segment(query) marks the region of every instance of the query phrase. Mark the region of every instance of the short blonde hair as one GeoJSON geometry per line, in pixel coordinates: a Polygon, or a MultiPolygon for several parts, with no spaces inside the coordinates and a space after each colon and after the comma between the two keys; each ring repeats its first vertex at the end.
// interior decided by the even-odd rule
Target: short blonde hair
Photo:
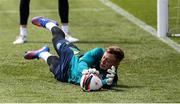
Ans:
{"type": "Polygon", "coordinates": [[[124,51],[123,53],[122,49],[119,48],[121,47],[115,46],[111,46],[107,48],[106,51],[107,52],[114,55],[115,57],[119,62],[123,60],[124,56],[124,51]]]}

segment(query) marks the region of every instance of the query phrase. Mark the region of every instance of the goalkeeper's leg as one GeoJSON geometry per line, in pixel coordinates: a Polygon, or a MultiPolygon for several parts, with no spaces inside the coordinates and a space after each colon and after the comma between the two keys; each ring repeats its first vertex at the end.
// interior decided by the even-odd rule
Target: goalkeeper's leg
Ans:
{"type": "MultiPolygon", "coordinates": [[[[51,31],[52,31],[52,30],[53,27],[57,27],[58,29],[57,25],[58,27],[58,22],[55,21],[47,18],[36,16],[38,17],[34,17],[32,20],[32,24],[36,25],[36,26],[45,28],[51,31]]],[[[66,37],[66,41],[67,40],[70,42],[75,42],[79,40],[77,39],[72,37],[66,34],[59,28],[58,30],[58,34],[61,30],[63,33],[65,39],[66,37]]]]}
{"type": "Polygon", "coordinates": [[[36,16],[38,17],[34,17],[32,20],[32,24],[36,25],[36,26],[45,28],[51,31],[52,33],[53,38],[52,41],[55,49],[59,56],[61,56],[61,54],[59,53],[66,51],[70,52],[71,54],[70,50],[71,51],[73,52],[72,48],[69,48],[72,47],[77,47],[70,43],[71,41],[66,40],[68,39],[64,39],[67,37],[63,31],[63,30],[58,27],[58,22],[55,21],[47,18],[36,16]]]}
{"type": "Polygon", "coordinates": [[[65,34],[59,27],[55,26],[51,28],[52,36],[53,36],[52,41],[54,47],[56,51],[59,56],[59,58],[52,57],[48,58],[48,61],[51,62],[51,65],[48,63],[50,67],[51,71],[55,76],[56,79],[63,82],[66,82],[68,78],[67,72],[69,69],[69,64],[74,54],[70,44],[73,44],[71,43],[65,39],[65,34]],[[57,64],[52,64],[55,63],[57,64]]]}

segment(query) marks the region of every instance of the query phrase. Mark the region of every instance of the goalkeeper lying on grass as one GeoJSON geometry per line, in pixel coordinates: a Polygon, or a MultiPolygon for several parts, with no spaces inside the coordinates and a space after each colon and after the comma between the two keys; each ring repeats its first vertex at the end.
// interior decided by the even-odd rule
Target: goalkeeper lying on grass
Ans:
{"type": "Polygon", "coordinates": [[[111,88],[109,87],[113,86],[117,84],[118,77],[116,73],[117,71],[118,66],[120,62],[124,57],[124,53],[119,47],[115,46],[111,46],[105,50],[104,48],[95,48],[87,52],[83,55],[79,55],[80,51],[76,46],[71,43],[70,43],[65,39],[65,35],[62,30],[58,27],[58,23],[55,21],[46,18],[40,17],[35,17],[32,19],[32,23],[37,26],[45,28],[51,31],[53,36],[52,41],[54,47],[58,55],[59,56],[55,56],[49,53],[50,49],[46,46],[45,46],[38,50],[32,51],[27,51],[24,56],[24,58],[29,60],[32,59],[38,59],[40,58],[44,60],[49,65],[50,69],[50,70],[54,75],[55,79],[56,79],[63,82],[67,82],[80,85],[85,91],[99,90],[102,87],[111,88]]]}

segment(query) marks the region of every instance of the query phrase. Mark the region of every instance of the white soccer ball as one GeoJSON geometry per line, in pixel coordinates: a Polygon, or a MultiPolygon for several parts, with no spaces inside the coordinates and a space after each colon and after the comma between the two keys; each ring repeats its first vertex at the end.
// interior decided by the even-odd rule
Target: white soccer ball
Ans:
{"type": "Polygon", "coordinates": [[[83,75],[81,79],[80,86],[84,91],[93,91],[100,90],[100,89],[102,86],[102,82],[99,76],[95,74],[87,74],[83,75]]]}

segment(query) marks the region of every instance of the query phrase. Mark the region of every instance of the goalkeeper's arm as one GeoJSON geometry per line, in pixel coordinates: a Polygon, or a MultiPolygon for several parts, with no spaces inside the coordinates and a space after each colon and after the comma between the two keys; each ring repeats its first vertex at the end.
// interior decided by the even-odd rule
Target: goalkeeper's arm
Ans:
{"type": "Polygon", "coordinates": [[[118,75],[117,77],[116,69],[113,65],[111,68],[107,70],[108,74],[107,74],[105,79],[102,80],[103,87],[105,88],[109,88],[113,86],[117,85],[118,75]]]}
{"type": "Polygon", "coordinates": [[[108,89],[114,86],[117,86],[118,77],[116,73],[113,80],[112,80],[112,84],[106,82],[111,81],[111,80],[108,80],[108,78],[102,80],[103,88],[108,88],[108,89]]]}

